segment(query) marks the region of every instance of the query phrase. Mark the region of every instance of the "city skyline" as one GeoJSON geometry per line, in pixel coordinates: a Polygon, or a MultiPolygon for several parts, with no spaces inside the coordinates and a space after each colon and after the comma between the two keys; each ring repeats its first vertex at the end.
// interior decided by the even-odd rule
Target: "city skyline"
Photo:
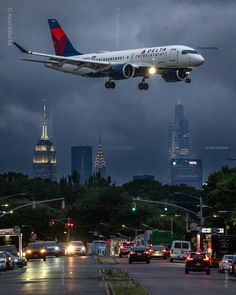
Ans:
{"type": "Polygon", "coordinates": [[[173,117],[173,107],[180,99],[184,106],[186,116],[190,122],[192,158],[202,159],[204,164],[204,181],[210,173],[220,169],[222,165],[235,165],[225,158],[236,158],[236,138],[232,135],[236,133],[235,115],[236,103],[235,97],[236,89],[234,79],[236,70],[232,65],[235,36],[235,29],[236,2],[227,0],[227,6],[220,1],[199,1],[197,5],[194,1],[149,1],[149,5],[144,6],[142,1],[137,0],[135,6],[129,1],[94,1],[88,12],[88,1],[70,1],[66,3],[62,0],[39,3],[25,0],[21,3],[9,0],[2,3],[1,17],[3,24],[0,29],[4,41],[0,49],[1,57],[1,76],[2,86],[0,90],[1,107],[0,114],[0,135],[3,140],[0,156],[0,173],[11,171],[21,172],[30,175],[32,170],[32,150],[41,129],[41,103],[43,97],[47,97],[48,108],[53,111],[53,134],[50,138],[57,148],[58,179],[70,173],[70,146],[87,145],[97,147],[98,130],[103,134],[104,152],[108,164],[107,175],[111,175],[114,183],[121,184],[131,180],[133,175],[154,175],[155,179],[165,183],[168,178],[168,138],[166,130],[173,117]],[[149,78],[149,91],[144,93],[137,90],[138,78],[128,81],[118,81],[116,89],[112,92],[104,88],[104,79],[88,79],[51,71],[42,66],[22,61],[22,56],[12,44],[13,40],[32,50],[54,53],[47,19],[53,17],[58,19],[76,48],[80,48],[82,52],[96,52],[106,50],[117,50],[158,46],[166,44],[185,44],[197,49],[205,58],[205,63],[191,74],[192,83],[167,83],[160,77],[149,78]],[[168,13],[168,18],[163,18],[168,13]]]}

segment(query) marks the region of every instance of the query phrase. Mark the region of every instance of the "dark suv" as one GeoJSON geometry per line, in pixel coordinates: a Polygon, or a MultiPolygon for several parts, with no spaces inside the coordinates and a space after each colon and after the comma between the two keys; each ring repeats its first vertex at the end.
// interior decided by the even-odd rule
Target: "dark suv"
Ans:
{"type": "Polygon", "coordinates": [[[205,271],[206,273],[206,274],[210,275],[210,268],[211,262],[210,257],[208,257],[205,253],[201,252],[192,252],[187,256],[185,264],[185,273],[188,274],[190,270],[191,271],[205,271]]]}
{"type": "Polygon", "coordinates": [[[45,247],[43,243],[29,243],[26,248],[25,251],[25,256],[28,262],[31,259],[44,259],[42,260],[46,261],[46,251],[45,247]]]}

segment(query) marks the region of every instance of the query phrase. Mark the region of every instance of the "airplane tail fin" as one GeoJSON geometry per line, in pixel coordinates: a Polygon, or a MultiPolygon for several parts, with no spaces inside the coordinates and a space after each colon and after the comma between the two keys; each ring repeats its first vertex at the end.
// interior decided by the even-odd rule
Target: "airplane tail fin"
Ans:
{"type": "Polygon", "coordinates": [[[67,36],[64,31],[59,24],[56,19],[48,19],[52,40],[56,55],[63,56],[67,56],[80,55],[83,53],[78,52],[73,46],[67,36]]]}

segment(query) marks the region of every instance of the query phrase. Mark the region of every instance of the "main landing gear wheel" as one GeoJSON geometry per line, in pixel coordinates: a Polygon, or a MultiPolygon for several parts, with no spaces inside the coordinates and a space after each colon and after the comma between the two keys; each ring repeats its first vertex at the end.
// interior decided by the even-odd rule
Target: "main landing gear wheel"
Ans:
{"type": "Polygon", "coordinates": [[[149,86],[148,83],[144,82],[140,82],[138,85],[139,90],[147,90],[149,86]]]}
{"type": "Polygon", "coordinates": [[[115,87],[115,82],[113,81],[108,81],[105,83],[105,87],[108,89],[114,89],[115,87]]]}
{"type": "Polygon", "coordinates": [[[185,83],[191,83],[191,79],[190,78],[186,78],[185,81],[185,83]]]}

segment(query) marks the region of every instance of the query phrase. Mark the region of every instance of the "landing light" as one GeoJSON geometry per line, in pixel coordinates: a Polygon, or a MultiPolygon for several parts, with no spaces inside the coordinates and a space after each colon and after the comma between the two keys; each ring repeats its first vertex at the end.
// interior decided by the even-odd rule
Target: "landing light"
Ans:
{"type": "Polygon", "coordinates": [[[154,75],[156,72],[156,68],[155,67],[151,67],[150,69],[149,67],[149,73],[150,75],[154,75]]]}

